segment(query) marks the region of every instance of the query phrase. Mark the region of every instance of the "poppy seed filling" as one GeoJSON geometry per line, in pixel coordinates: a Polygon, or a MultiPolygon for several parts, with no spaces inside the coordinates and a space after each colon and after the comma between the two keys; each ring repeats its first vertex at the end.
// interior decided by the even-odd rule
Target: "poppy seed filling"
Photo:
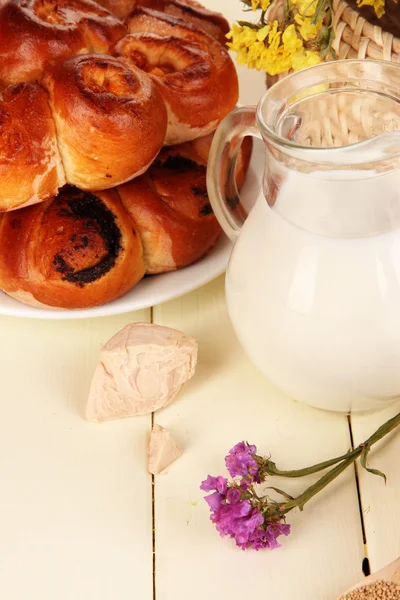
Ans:
{"type": "MultiPolygon", "coordinates": [[[[122,249],[122,234],[117,225],[115,216],[107,206],[97,197],[90,193],[74,191],[64,192],[58,201],[62,206],[58,214],[64,218],[70,218],[76,221],[83,220],[85,230],[90,231],[97,230],[98,235],[103,239],[106,247],[106,255],[97,263],[90,267],[77,271],[69,264],[67,254],[61,251],[54,256],[53,265],[56,271],[63,274],[62,279],[78,285],[82,287],[99,279],[113,268],[122,249]]],[[[88,246],[87,236],[82,236],[83,243],[81,247],[88,246]]],[[[75,250],[80,249],[76,245],[75,250]]],[[[76,239],[75,233],[72,238],[76,239]]]]}

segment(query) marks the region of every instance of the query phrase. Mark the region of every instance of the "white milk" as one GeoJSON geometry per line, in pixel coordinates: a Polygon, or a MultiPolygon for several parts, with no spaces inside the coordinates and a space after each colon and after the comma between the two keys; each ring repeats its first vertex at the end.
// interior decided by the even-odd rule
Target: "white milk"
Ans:
{"type": "Polygon", "coordinates": [[[233,251],[228,271],[226,288],[229,313],[238,336],[251,358],[270,380],[295,399],[318,407],[344,411],[381,408],[400,395],[400,172],[354,181],[348,179],[366,175],[347,171],[330,173],[331,181],[292,172],[282,187],[272,210],[261,196],[245,224],[233,251]]]}

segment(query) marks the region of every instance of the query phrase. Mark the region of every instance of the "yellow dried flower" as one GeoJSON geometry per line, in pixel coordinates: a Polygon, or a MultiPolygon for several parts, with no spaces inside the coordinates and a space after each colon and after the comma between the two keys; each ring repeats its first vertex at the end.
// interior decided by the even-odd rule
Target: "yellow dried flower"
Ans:
{"type": "Polygon", "coordinates": [[[236,52],[249,47],[257,40],[257,35],[258,31],[249,27],[245,26],[239,26],[238,24],[234,23],[230,32],[226,36],[229,40],[233,40],[226,45],[236,52]]]}
{"type": "Polygon", "coordinates": [[[321,59],[316,52],[306,50],[303,45],[303,41],[296,30],[295,24],[291,24],[282,31],[277,21],[272,21],[258,30],[246,25],[241,26],[234,24],[227,37],[230,41],[227,46],[237,53],[237,60],[238,64],[265,71],[271,75],[276,75],[291,69],[296,70],[319,63],[321,59]]]}
{"type": "Polygon", "coordinates": [[[266,11],[270,4],[271,0],[251,0],[251,6],[253,11],[257,10],[261,8],[264,11],[266,11]]]}
{"type": "Polygon", "coordinates": [[[283,33],[282,38],[283,43],[286,51],[293,54],[297,53],[303,46],[302,40],[298,36],[296,32],[295,26],[293,25],[288,26],[283,33]]]}
{"type": "Polygon", "coordinates": [[[321,57],[317,52],[305,50],[301,53],[296,54],[292,58],[292,67],[295,72],[302,69],[308,67],[321,63],[321,57]]]}
{"type": "Polygon", "coordinates": [[[379,19],[385,12],[385,0],[357,0],[357,5],[360,7],[366,5],[371,6],[374,8],[375,12],[379,19]]]}
{"type": "Polygon", "coordinates": [[[299,13],[303,16],[310,17],[314,17],[316,9],[318,4],[318,0],[290,0],[290,9],[296,8],[299,13]]]}
{"type": "Polygon", "coordinates": [[[271,29],[271,25],[267,25],[258,30],[257,35],[257,40],[262,42],[263,41],[266,39],[271,29]]]}
{"type": "Polygon", "coordinates": [[[317,36],[320,31],[323,24],[323,20],[319,19],[316,24],[312,24],[312,17],[304,17],[299,13],[297,13],[294,18],[298,30],[300,34],[305,41],[314,40],[317,36]]]}

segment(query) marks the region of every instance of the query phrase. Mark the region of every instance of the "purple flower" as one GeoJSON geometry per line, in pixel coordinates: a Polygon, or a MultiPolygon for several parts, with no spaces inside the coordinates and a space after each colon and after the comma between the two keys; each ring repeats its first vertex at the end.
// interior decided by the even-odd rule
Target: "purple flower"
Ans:
{"type": "Polygon", "coordinates": [[[227,494],[227,500],[228,500],[230,504],[234,504],[240,501],[240,491],[236,488],[229,488],[227,494]]]}
{"type": "Polygon", "coordinates": [[[201,483],[200,489],[207,492],[210,491],[214,491],[214,490],[223,495],[225,495],[227,490],[227,479],[221,476],[215,477],[208,475],[207,479],[201,483]]]}
{"type": "Polygon", "coordinates": [[[247,444],[243,441],[235,445],[229,452],[225,459],[226,466],[231,477],[239,476],[248,478],[251,481],[259,482],[260,480],[258,472],[258,466],[256,461],[253,456],[256,455],[257,450],[256,446],[247,444]]]}
{"type": "Polygon", "coordinates": [[[209,506],[211,511],[216,511],[221,505],[224,501],[225,500],[225,496],[217,492],[213,492],[215,493],[209,495],[205,497],[205,499],[209,506]]]}
{"type": "Polygon", "coordinates": [[[287,536],[290,532],[290,524],[276,522],[267,524],[266,526],[257,528],[249,539],[246,548],[252,548],[256,550],[265,549],[263,548],[274,549],[278,548],[282,545],[278,543],[277,538],[283,535],[287,536]]]}
{"type": "MultiPolygon", "coordinates": [[[[226,502],[221,504],[218,509],[212,512],[211,516],[211,520],[215,525],[217,530],[222,537],[227,536],[235,539],[237,545],[241,547],[246,547],[249,541],[257,528],[264,523],[264,519],[257,509],[252,507],[248,500],[237,501],[237,495],[235,494],[230,496],[234,499],[234,503],[226,502]]],[[[238,490],[229,490],[233,492],[238,490]]]]}
{"type": "Polygon", "coordinates": [[[209,506],[211,511],[215,511],[225,502],[227,491],[227,479],[221,476],[215,477],[208,475],[207,479],[202,482],[200,489],[207,492],[212,491],[215,492],[205,497],[205,499],[209,506]]]}
{"type": "Polygon", "coordinates": [[[289,535],[291,527],[284,522],[284,516],[277,510],[271,512],[270,521],[265,520],[264,514],[269,512],[268,498],[259,498],[252,485],[260,482],[261,477],[256,458],[257,448],[245,442],[241,442],[231,449],[225,460],[229,472],[232,477],[240,477],[240,479],[230,483],[222,476],[214,477],[210,475],[201,484],[200,488],[206,492],[212,492],[204,498],[209,506],[211,513],[210,517],[221,537],[229,537],[235,540],[237,546],[245,550],[251,548],[257,550],[265,548],[273,549],[280,547],[278,539],[281,535],[289,535]]]}

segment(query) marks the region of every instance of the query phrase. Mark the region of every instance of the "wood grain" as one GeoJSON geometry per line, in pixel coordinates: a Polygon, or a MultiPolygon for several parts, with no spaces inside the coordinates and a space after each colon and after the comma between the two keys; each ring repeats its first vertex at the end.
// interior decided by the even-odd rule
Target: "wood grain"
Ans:
{"type": "Polygon", "coordinates": [[[86,422],[83,415],[91,378],[101,345],[129,321],[149,320],[149,310],[105,319],[57,322],[1,318],[0,325],[2,347],[0,369],[1,418],[0,425],[0,597],[9,600],[111,600],[152,599],[151,481],[146,469],[146,448],[151,418],[145,417],[98,425],[86,422]]]}

